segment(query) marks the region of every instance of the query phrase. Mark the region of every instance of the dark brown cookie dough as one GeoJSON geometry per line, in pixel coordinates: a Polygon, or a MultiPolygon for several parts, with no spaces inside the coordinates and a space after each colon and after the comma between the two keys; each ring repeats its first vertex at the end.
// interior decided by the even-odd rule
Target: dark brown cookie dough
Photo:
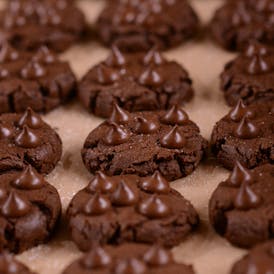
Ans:
{"type": "Polygon", "coordinates": [[[42,47],[33,53],[17,51],[4,41],[0,46],[0,113],[13,112],[23,112],[29,107],[33,108],[33,110],[41,112],[47,112],[67,101],[71,97],[73,96],[76,88],[76,79],[68,63],[61,61],[50,51],[46,47],[42,47]]]}
{"type": "Polygon", "coordinates": [[[249,104],[253,102],[274,100],[274,48],[266,46],[257,42],[251,42],[244,52],[238,56],[238,57],[227,64],[221,76],[221,89],[223,90],[225,98],[228,104],[232,106],[236,104],[239,99],[242,99],[245,104],[249,104]]]}
{"type": "Polygon", "coordinates": [[[161,0],[156,2],[152,0],[131,0],[127,1],[119,0],[108,1],[107,5],[100,15],[97,22],[97,26],[100,38],[104,44],[109,45],[115,44],[124,51],[145,51],[150,49],[151,47],[156,46],[160,49],[167,49],[176,46],[195,35],[198,31],[199,27],[199,20],[196,14],[187,1],[183,0],[161,0]]]}
{"type": "Polygon", "coordinates": [[[117,103],[118,105],[131,112],[136,111],[166,109],[175,104],[182,104],[191,100],[194,93],[192,87],[192,82],[188,74],[184,68],[175,61],[169,61],[164,58],[159,51],[153,49],[146,53],[140,53],[122,54],[117,47],[113,47],[110,56],[104,61],[92,68],[83,78],[79,85],[78,93],[80,100],[85,107],[96,115],[104,117],[109,117],[112,111],[113,103],[117,103]]]}
{"type": "Polygon", "coordinates": [[[60,52],[65,50],[82,37],[86,27],[84,15],[71,1],[59,0],[9,0],[5,9],[0,12],[0,39],[7,39],[16,49],[31,50],[37,49],[41,46],[44,45],[56,51],[60,52]]]}
{"type": "Polygon", "coordinates": [[[170,181],[189,175],[198,165],[202,158],[207,147],[207,143],[200,134],[199,129],[196,124],[189,120],[188,116],[182,109],[174,106],[166,112],[162,111],[158,112],[143,112],[129,113],[123,110],[116,105],[109,120],[100,125],[90,133],[85,142],[82,151],[82,156],[84,163],[89,171],[93,173],[99,170],[106,172],[108,175],[131,174],[135,174],[141,176],[147,176],[153,174],[157,169],[170,181]]]}
{"type": "Polygon", "coordinates": [[[53,170],[59,160],[60,160],[62,152],[62,143],[58,134],[35,113],[29,108],[23,115],[15,114],[4,114],[0,115],[0,172],[12,170],[20,170],[30,163],[38,172],[46,174],[53,170]]]}
{"type": "Polygon", "coordinates": [[[6,249],[11,252],[18,253],[37,245],[44,243],[49,239],[52,234],[61,213],[61,203],[59,195],[54,187],[45,181],[42,176],[37,173],[33,167],[29,166],[22,172],[14,172],[2,173],[0,176],[0,249],[6,249]]]}
{"type": "Polygon", "coordinates": [[[264,43],[274,44],[273,31],[274,33],[273,14],[273,1],[263,0],[231,0],[225,1],[224,5],[217,10],[211,22],[211,32],[214,39],[223,47],[229,50],[241,50],[245,48],[250,40],[260,41],[264,43]]]}
{"type": "Polygon", "coordinates": [[[171,252],[159,246],[151,246],[139,244],[126,244],[116,247],[95,247],[88,253],[67,267],[63,274],[108,274],[113,273],[126,274],[128,273],[135,274],[194,274],[192,266],[176,263],[171,252]]]}
{"type": "Polygon", "coordinates": [[[135,175],[125,175],[109,177],[99,171],[91,181],[87,187],[76,194],[72,200],[68,208],[67,214],[69,221],[69,226],[73,240],[81,250],[86,251],[90,249],[95,243],[106,244],[120,244],[124,242],[156,243],[171,247],[180,244],[188,234],[196,228],[199,222],[199,217],[190,202],[186,200],[181,194],[176,191],[171,189],[168,182],[157,172],[152,177],[139,177],[135,175]]]}
{"type": "Polygon", "coordinates": [[[274,165],[269,164],[258,167],[252,170],[247,170],[238,162],[237,162],[232,173],[228,179],[220,184],[212,195],[209,206],[209,210],[210,220],[216,231],[234,245],[241,247],[248,248],[274,237],[274,229],[273,225],[274,213],[274,165]]]}
{"type": "Polygon", "coordinates": [[[259,245],[251,250],[251,251],[234,265],[232,269],[231,274],[240,274],[261,273],[273,273],[274,269],[274,242],[273,240],[266,243],[259,245]]]}
{"type": "Polygon", "coordinates": [[[234,108],[223,118],[218,122],[216,124],[213,130],[211,141],[213,153],[216,155],[218,162],[222,164],[225,168],[232,169],[237,160],[243,163],[248,168],[253,168],[259,165],[267,163],[274,163],[274,102],[254,103],[246,107],[241,100],[240,100],[234,108]]]}

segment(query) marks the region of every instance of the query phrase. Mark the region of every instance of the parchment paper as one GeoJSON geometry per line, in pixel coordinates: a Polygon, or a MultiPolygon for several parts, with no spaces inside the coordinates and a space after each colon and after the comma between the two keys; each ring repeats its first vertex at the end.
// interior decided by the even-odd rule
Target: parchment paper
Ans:
{"type": "MultiPolygon", "coordinates": [[[[186,178],[177,181],[171,184],[194,204],[201,218],[201,227],[183,243],[174,249],[174,254],[179,261],[193,264],[197,274],[224,274],[229,272],[233,263],[243,255],[246,251],[231,246],[228,242],[217,235],[210,226],[208,220],[208,202],[211,194],[219,182],[228,176],[228,172],[216,164],[212,158],[205,162],[191,175],[186,178]]],[[[219,88],[219,75],[225,63],[234,56],[224,51],[205,38],[200,38],[165,53],[168,58],[176,60],[187,68],[193,80],[196,93],[195,99],[185,107],[192,119],[200,126],[203,136],[209,140],[213,126],[228,110],[219,88]]],[[[47,180],[56,187],[61,196],[64,212],[73,195],[87,184],[90,176],[83,165],[80,155],[80,150],[88,133],[99,124],[102,120],[86,112],[77,101],[58,109],[45,116],[45,120],[57,130],[63,141],[63,155],[62,160],[53,173],[48,176],[47,180]]],[[[64,222],[62,222],[55,237],[46,245],[41,245],[16,257],[40,274],[59,274],[66,266],[81,254],[69,239],[64,222]]],[[[79,78],[93,65],[105,58],[108,51],[95,42],[91,42],[75,46],[61,57],[70,61],[75,72],[79,78]]],[[[218,0],[193,0],[192,3],[205,24],[208,21],[214,10],[224,1],[218,0]]],[[[86,14],[90,23],[94,22],[103,5],[104,0],[78,0],[79,5],[86,14]]]]}

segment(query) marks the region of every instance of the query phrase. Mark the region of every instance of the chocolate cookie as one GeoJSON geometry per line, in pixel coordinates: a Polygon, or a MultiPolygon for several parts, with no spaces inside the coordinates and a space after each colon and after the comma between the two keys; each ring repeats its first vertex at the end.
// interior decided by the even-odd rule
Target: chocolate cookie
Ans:
{"type": "Polygon", "coordinates": [[[28,107],[32,107],[36,111],[43,112],[47,112],[67,101],[74,94],[76,87],[76,79],[68,63],[61,61],[50,51],[46,47],[42,47],[37,51],[33,53],[23,52],[18,52],[7,43],[3,42],[0,46],[0,113],[11,112],[24,112],[28,107]]]}
{"type": "Polygon", "coordinates": [[[59,195],[54,187],[45,181],[42,176],[37,173],[33,167],[29,166],[22,172],[14,172],[2,173],[0,176],[0,249],[7,249],[12,252],[17,253],[21,252],[32,247],[46,242],[52,234],[61,213],[61,203],[59,195]]]}
{"type": "Polygon", "coordinates": [[[237,160],[243,163],[248,168],[252,168],[265,163],[274,163],[274,102],[255,103],[245,107],[241,99],[234,108],[214,126],[211,140],[213,153],[216,155],[218,162],[228,169],[232,169],[237,160]]]}
{"type": "Polygon", "coordinates": [[[16,260],[13,256],[6,253],[0,253],[0,273],[3,274],[36,274],[33,272],[27,267],[20,262],[16,260]]]}
{"type": "Polygon", "coordinates": [[[85,21],[83,13],[70,1],[60,0],[9,0],[5,9],[0,12],[0,39],[7,39],[16,49],[31,50],[37,49],[41,46],[44,45],[58,52],[66,50],[73,43],[81,38],[85,29],[85,21]]]}
{"type": "Polygon", "coordinates": [[[71,264],[62,274],[111,274],[109,273],[125,274],[129,273],[134,274],[188,274],[194,274],[192,266],[176,263],[171,252],[159,246],[150,246],[138,244],[125,244],[118,247],[95,247],[88,253],[71,264]]]}
{"type": "Polygon", "coordinates": [[[128,113],[115,105],[111,117],[106,121],[100,125],[89,134],[84,144],[82,151],[82,156],[84,163],[89,171],[93,173],[99,170],[106,172],[108,175],[131,174],[135,174],[141,176],[147,176],[153,174],[157,169],[170,181],[189,175],[197,166],[201,160],[207,147],[207,143],[199,133],[199,129],[196,124],[189,120],[188,116],[183,110],[178,107],[174,106],[166,112],[162,111],[158,112],[144,112],[128,113]]]}
{"type": "Polygon", "coordinates": [[[107,5],[100,15],[97,22],[97,26],[100,38],[104,44],[109,45],[115,44],[124,51],[145,51],[150,49],[151,47],[156,46],[160,49],[166,49],[178,45],[196,34],[199,28],[199,20],[196,14],[187,1],[183,0],[172,0],[174,1],[164,0],[157,1],[151,0],[131,0],[127,1],[119,0],[108,1],[107,5]]]}
{"type": "Polygon", "coordinates": [[[58,134],[35,113],[30,109],[28,109],[23,115],[15,114],[4,114],[0,115],[0,172],[11,170],[20,170],[30,163],[38,172],[46,174],[53,170],[59,160],[60,160],[62,152],[62,143],[58,134]]]}
{"type": "Polygon", "coordinates": [[[245,104],[249,104],[256,101],[265,101],[274,100],[274,88],[273,90],[274,82],[274,49],[266,46],[257,42],[251,42],[245,51],[235,59],[227,64],[221,76],[221,89],[223,90],[225,98],[228,104],[232,106],[236,104],[239,99],[242,99],[245,104]]]}
{"type": "Polygon", "coordinates": [[[94,67],[85,75],[79,85],[78,93],[80,100],[85,107],[96,115],[104,117],[109,117],[112,111],[113,103],[117,103],[120,106],[129,111],[157,110],[166,109],[175,104],[181,104],[190,100],[193,96],[192,82],[188,74],[181,65],[174,61],[167,61],[158,50],[153,49],[146,53],[140,53],[122,54],[120,50],[114,46],[110,55],[107,59],[94,67]]]}
{"type": "Polygon", "coordinates": [[[251,250],[248,255],[245,256],[233,266],[233,268],[231,272],[231,274],[239,274],[260,273],[273,273],[274,269],[274,242],[273,240],[266,243],[259,245],[251,250]]]}
{"type": "Polygon", "coordinates": [[[216,231],[234,245],[241,247],[248,248],[274,237],[274,228],[272,224],[274,216],[274,165],[269,164],[258,167],[252,170],[247,170],[238,162],[237,162],[232,173],[228,179],[220,184],[212,195],[209,206],[209,210],[210,220],[216,231]]]}
{"type": "Polygon", "coordinates": [[[217,10],[211,22],[211,30],[213,38],[223,47],[229,50],[241,50],[245,48],[250,40],[254,39],[265,43],[274,44],[273,31],[274,33],[273,16],[273,12],[274,10],[272,1],[264,0],[232,0],[228,1],[225,1],[224,5],[217,10]]]}
{"type": "Polygon", "coordinates": [[[91,181],[88,186],[76,194],[72,200],[68,208],[67,214],[69,221],[69,226],[73,240],[81,250],[86,251],[90,249],[95,243],[106,244],[120,244],[124,242],[156,243],[171,247],[177,245],[182,242],[187,235],[197,227],[199,218],[195,210],[189,201],[185,200],[181,194],[170,188],[169,184],[157,171],[153,176],[141,178],[135,175],[125,175],[109,177],[99,171],[91,181]]]}

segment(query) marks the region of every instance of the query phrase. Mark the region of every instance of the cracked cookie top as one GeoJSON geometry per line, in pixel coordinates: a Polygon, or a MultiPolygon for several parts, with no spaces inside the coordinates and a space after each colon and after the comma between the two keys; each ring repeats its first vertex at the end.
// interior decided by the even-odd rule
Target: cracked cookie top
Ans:
{"type": "Polygon", "coordinates": [[[110,177],[99,171],[92,179],[87,187],[76,194],[69,205],[67,213],[72,238],[81,250],[88,251],[95,243],[106,244],[119,244],[123,242],[131,242],[158,243],[169,247],[177,245],[198,225],[199,219],[197,214],[191,203],[184,198],[181,194],[170,188],[169,184],[157,171],[153,176],[141,178],[135,175],[123,175],[110,177]]]}

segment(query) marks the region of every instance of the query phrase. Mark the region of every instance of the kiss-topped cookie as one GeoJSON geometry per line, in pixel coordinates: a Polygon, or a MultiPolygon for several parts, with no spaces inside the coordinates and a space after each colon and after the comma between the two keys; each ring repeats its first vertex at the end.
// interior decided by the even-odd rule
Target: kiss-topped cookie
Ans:
{"type": "Polygon", "coordinates": [[[236,106],[224,117],[218,122],[216,124],[213,130],[211,140],[213,153],[216,155],[218,162],[228,169],[232,169],[237,160],[244,164],[248,168],[253,168],[259,165],[267,163],[274,163],[274,101],[269,101],[258,103],[254,103],[246,107],[240,99],[236,106]]]}
{"type": "Polygon", "coordinates": [[[15,48],[19,49],[32,51],[37,49],[41,46],[46,46],[55,51],[61,52],[65,50],[82,37],[86,27],[85,19],[83,14],[71,1],[63,0],[9,0],[5,9],[0,12],[0,40],[5,39],[9,41],[15,48]]]}
{"type": "MultiPolygon", "coordinates": [[[[29,166],[22,172],[14,172],[2,173],[0,176],[0,250],[6,249],[14,253],[18,253],[37,245],[44,243],[50,238],[56,225],[61,213],[61,203],[59,195],[54,187],[45,181],[42,176],[37,173],[33,167],[29,166]]],[[[1,255],[0,257],[0,270],[1,268],[1,255]]]]}
{"type": "Polygon", "coordinates": [[[191,121],[186,113],[178,107],[174,106],[169,111],[151,112],[143,112],[129,113],[115,105],[112,114],[109,119],[100,125],[90,133],[85,142],[82,151],[82,156],[84,163],[89,171],[93,173],[99,170],[106,172],[108,175],[131,174],[135,174],[141,176],[147,176],[153,174],[157,169],[170,181],[189,175],[197,167],[203,156],[207,147],[207,142],[200,134],[199,129],[196,124],[191,121]]]}
{"type": "Polygon", "coordinates": [[[117,47],[113,46],[112,51],[107,59],[94,67],[84,76],[79,85],[78,91],[79,99],[86,108],[96,115],[101,116],[106,118],[110,116],[114,102],[121,107],[131,112],[137,111],[166,109],[175,104],[180,105],[192,99],[194,92],[192,88],[192,82],[188,74],[184,68],[176,62],[166,60],[158,50],[153,49],[145,53],[132,53],[123,54],[117,47]]]}
{"type": "Polygon", "coordinates": [[[97,26],[100,37],[103,43],[109,46],[115,44],[124,51],[145,51],[150,49],[151,47],[156,46],[160,49],[167,49],[171,47],[176,46],[198,33],[199,27],[199,20],[195,12],[186,0],[161,0],[157,1],[153,0],[131,0],[127,1],[119,0],[114,1],[108,1],[106,6],[100,15],[97,21],[97,26]]]}
{"type": "Polygon", "coordinates": [[[223,47],[229,50],[242,50],[246,47],[250,40],[256,40],[265,43],[274,44],[273,31],[273,13],[274,9],[272,0],[231,0],[226,2],[216,12],[211,22],[211,32],[215,40],[223,47]]]}
{"type": "Polygon", "coordinates": [[[255,248],[251,249],[251,251],[240,260],[236,263],[234,265],[232,269],[231,274],[240,274],[261,273],[273,273],[274,269],[274,242],[273,240],[257,246],[255,248]]]}
{"type": "Polygon", "coordinates": [[[269,164],[263,165],[252,170],[245,169],[238,161],[228,179],[220,184],[212,195],[209,206],[209,210],[210,220],[216,231],[234,245],[241,247],[248,248],[274,237],[274,228],[272,224],[274,216],[274,165],[269,164]]]}
{"type": "Polygon", "coordinates": [[[221,76],[221,89],[223,90],[225,98],[228,104],[232,106],[236,104],[239,99],[242,99],[245,104],[249,104],[258,101],[267,101],[274,100],[274,49],[254,41],[252,41],[243,53],[238,56],[238,57],[227,64],[221,76]]]}
{"type": "Polygon", "coordinates": [[[182,242],[187,235],[196,228],[199,222],[199,218],[191,203],[184,198],[180,193],[170,188],[169,184],[157,171],[152,177],[139,177],[135,175],[125,175],[110,177],[99,171],[93,178],[87,187],[77,193],[72,200],[68,208],[67,213],[71,235],[73,240],[81,250],[86,251],[90,249],[95,243],[106,244],[120,244],[125,242],[156,243],[169,247],[175,246],[182,242]]]}
{"type": "Polygon", "coordinates": [[[176,263],[173,258],[172,252],[159,246],[152,246],[140,244],[131,244],[127,243],[117,247],[95,247],[90,251],[79,259],[75,261],[64,270],[63,274],[108,274],[112,273],[119,274],[173,274],[194,274],[192,266],[180,263],[176,263]]]}
{"type": "Polygon", "coordinates": [[[43,121],[39,115],[35,113],[29,108],[23,115],[15,114],[4,114],[0,115],[0,172],[12,170],[20,170],[30,163],[38,172],[46,174],[53,170],[59,160],[60,160],[62,152],[62,143],[57,133],[47,124],[43,121]]]}
{"type": "Polygon", "coordinates": [[[73,96],[76,89],[76,78],[68,63],[59,60],[56,55],[44,46],[32,53],[27,52],[17,51],[6,42],[0,43],[0,113],[13,112],[24,112],[28,106],[39,112],[47,112],[67,101],[71,97],[73,96]]]}

